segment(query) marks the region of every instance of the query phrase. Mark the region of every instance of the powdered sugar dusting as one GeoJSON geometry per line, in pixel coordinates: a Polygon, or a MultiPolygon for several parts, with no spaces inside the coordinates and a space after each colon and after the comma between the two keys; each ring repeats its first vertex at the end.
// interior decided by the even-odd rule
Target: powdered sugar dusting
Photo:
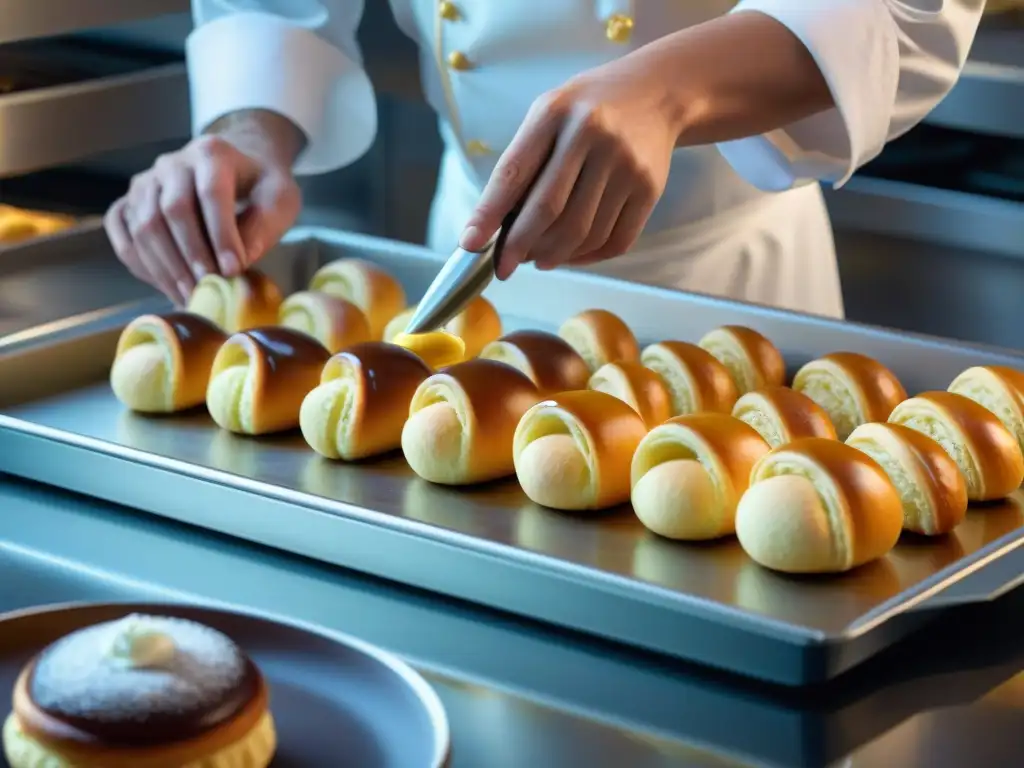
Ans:
{"type": "Polygon", "coordinates": [[[232,640],[217,630],[183,619],[134,615],[121,620],[96,625],[71,634],[55,643],[43,653],[36,665],[31,694],[39,707],[57,714],[106,722],[145,721],[148,717],[181,714],[213,705],[232,691],[243,678],[246,662],[240,650],[232,640]],[[174,653],[161,668],[141,668],[126,662],[125,658],[112,652],[128,626],[135,630],[166,634],[174,643],[174,653]]]}

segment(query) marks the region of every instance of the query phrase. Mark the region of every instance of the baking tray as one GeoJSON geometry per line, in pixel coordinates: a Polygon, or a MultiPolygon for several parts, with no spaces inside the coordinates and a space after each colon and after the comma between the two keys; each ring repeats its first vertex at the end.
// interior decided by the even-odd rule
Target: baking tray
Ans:
{"type": "Polygon", "coordinates": [[[444,701],[453,732],[453,768],[667,767],[802,768],[838,767],[853,752],[856,766],[1000,766],[1019,751],[1019,712],[1024,711],[1024,649],[1018,639],[1024,628],[1024,589],[987,604],[957,610],[926,627],[920,644],[907,642],[888,650],[826,690],[778,689],[579,636],[567,643],[566,632],[433,596],[94,500],[11,478],[0,478],[0,611],[66,601],[178,601],[276,615],[352,635],[407,660],[428,680],[444,701]]]}
{"type": "MultiPolygon", "coordinates": [[[[105,381],[119,331],[132,316],[161,307],[143,302],[0,347],[0,470],[296,553],[647,649],[787,685],[805,685],[828,680],[892,644],[951,606],[993,599],[1024,580],[1024,498],[1019,493],[1002,504],[975,509],[954,535],[935,541],[905,540],[885,559],[839,578],[799,579],[772,574],[749,561],[734,540],[699,546],[671,543],[648,534],[627,509],[585,517],[560,514],[529,504],[513,480],[462,490],[433,486],[413,476],[399,456],[349,465],[328,462],[310,452],[297,434],[259,440],[221,433],[204,414],[152,420],[123,412],[105,381]]],[[[539,273],[527,268],[512,281],[493,285],[487,292],[509,327],[552,328],[565,317],[594,305],[617,311],[645,343],[667,337],[692,340],[723,323],[745,323],[757,328],[777,342],[791,368],[826,352],[853,348],[892,366],[912,392],[946,385],[959,371],[973,364],[1024,365],[1021,355],[613,280],[578,272],[539,273]]],[[[410,296],[420,296],[442,259],[420,247],[326,230],[295,230],[273,256],[278,263],[319,262],[342,256],[360,256],[380,262],[401,278],[410,296]]]]}

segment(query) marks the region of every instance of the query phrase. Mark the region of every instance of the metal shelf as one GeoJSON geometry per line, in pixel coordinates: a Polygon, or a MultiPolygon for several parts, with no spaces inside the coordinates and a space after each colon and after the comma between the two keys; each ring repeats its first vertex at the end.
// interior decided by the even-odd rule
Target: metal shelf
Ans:
{"type": "Polygon", "coordinates": [[[1024,205],[1017,203],[979,195],[895,181],[857,176],[838,191],[825,191],[830,213],[835,228],[903,238],[1019,259],[1024,258],[1024,205]]]}
{"type": "Polygon", "coordinates": [[[1024,28],[980,29],[968,62],[959,81],[952,91],[926,119],[927,123],[968,131],[1024,139],[1024,28]]]}
{"type": "Polygon", "coordinates": [[[140,20],[167,14],[187,12],[190,6],[189,0],[88,0],[5,0],[0,18],[0,44],[16,41],[53,36],[140,20]]]}
{"type": "Polygon", "coordinates": [[[189,136],[189,97],[185,64],[175,63],[143,69],[137,72],[10,94],[0,99],[0,177],[25,174],[119,149],[189,136]]]}

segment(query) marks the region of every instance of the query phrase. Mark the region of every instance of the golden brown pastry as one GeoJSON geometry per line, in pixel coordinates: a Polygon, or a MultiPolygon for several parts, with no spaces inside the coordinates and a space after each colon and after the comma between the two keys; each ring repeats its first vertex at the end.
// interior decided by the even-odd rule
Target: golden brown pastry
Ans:
{"type": "Polygon", "coordinates": [[[845,440],[857,426],[870,422],[884,422],[895,407],[907,397],[906,392],[896,376],[890,370],[874,359],[857,353],[836,352],[810,362],[803,366],[794,377],[793,388],[816,402],[829,416],[840,440],[845,440]]]}
{"type": "Polygon", "coordinates": [[[539,331],[524,330],[511,333],[486,346],[479,357],[506,363],[527,375],[538,388],[542,396],[565,391],[585,389],[590,376],[590,370],[583,358],[566,342],[556,335],[539,331]]]}
{"type": "Polygon", "coordinates": [[[304,290],[287,297],[280,307],[278,325],[304,332],[316,339],[330,352],[334,353],[352,345],[370,340],[370,329],[365,314],[354,304],[346,300],[323,293],[304,290]]]}
{"type": "Polygon", "coordinates": [[[771,386],[781,386],[785,380],[785,364],[782,354],[774,344],[759,332],[744,326],[727,325],[714,329],[701,338],[697,345],[713,355],[728,368],[741,396],[751,391],[771,386]]]}
{"type": "Polygon", "coordinates": [[[558,335],[569,344],[583,357],[591,371],[596,371],[607,363],[618,362],[638,362],[640,353],[638,342],[630,329],[617,315],[602,309],[591,309],[582,312],[566,320],[558,330],[558,335]]]}
{"type": "Polygon", "coordinates": [[[323,368],[319,385],[306,396],[301,405],[299,421],[303,436],[313,450],[329,459],[358,460],[400,448],[402,432],[416,388],[433,373],[426,363],[412,352],[392,344],[381,342],[367,342],[352,346],[333,356],[323,368]]]}
{"type": "Polygon", "coordinates": [[[968,500],[980,502],[1004,498],[1018,488],[1024,480],[1024,457],[1015,438],[996,416],[987,409],[966,397],[952,393],[935,391],[922,393],[899,404],[889,417],[889,422],[903,425],[926,435],[937,441],[956,463],[966,480],[968,500]]]}
{"type": "Polygon", "coordinates": [[[369,323],[372,340],[380,340],[389,321],[402,311],[406,304],[406,297],[402,285],[383,267],[366,260],[355,258],[343,258],[329,263],[315,273],[310,283],[310,290],[323,292],[350,301],[363,311],[369,323]]]}
{"type": "Polygon", "coordinates": [[[316,387],[330,354],[319,342],[302,332],[278,327],[248,330],[232,335],[219,350],[214,361],[206,396],[207,407],[213,420],[222,428],[235,433],[256,435],[292,429],[298,426],[301,405],[306,395],[316,387]]]}
{"type": "Polygon", "coordinates": [[[903,510],[903,529],[926,535],[940,535],[953,530],[966,516],[968,503],[966,482],[957,465],[936,441],[921,433],[899,424],[869,423],[856,428],[846,442],[874,459],[886,473],[900,494],[903,510]]]}
{"type": "Polygon", "coordinates": [[[513,436],[521,417],[540,398],[535,385],[521,372],[503,363],[477,358],[447,368],[422,382],[413,396],[401,438],[403,452],[409,465],[417,475],[431,482],[447,485],[463,485],[483,482],[511,475],[514,471],[513,456],[513,436]]]}
{"type": "Polygon", "coordinates": [[[621,400],[607,393],[591,390],[562,392],[534,406],[524,415],[515,432],[513,453],[517,478],[528,498],[539,505],[562,510],[590,510],[606,508],[628,501],[630,492],[630,460],[647,431],[646,426],[637,412],[621,400]]]}
{"type": "Polygon", "coordinates": [[[466,359],[465,344],[461,338],[445,331],[433,331],[419,334],[409,334],[401,333],[395,336],[393,340],[394,344],[409,350],[421,358],[429,366],[435,370],[461,362],[466,359]]]}
{"type": "Polygon", "coordinates": [[[770,450],[768,444],[752,427],[726,414],[705,413],[675,417],[651,430],[641,442],[633,456],[631,465],[632,503],[636,515],[648,529],[664,537],[682,540],[708,540],[732,534],[735,530],[735,512],[738,501],[747,488],[751,471],[756,462],[770,450]]]}
{"type": "Polygon", "coordinates": [[[604,364],[591,376],[586,388],[612,395],[625,402],[636,411],[650,428],[667,420],[671,415],[671,397],[667,388],[660,376],[637,362],[622,362],[604,364]]]}
{"type": "Polygon", "coordinates": [[[1021,450],[1024,451],[1024,372],[1004,366],[977,366],[966,370],[956,377],[947,390],[969,398],[993,412],[1015,437],[1021,450]]]}
{"type": "Polygon", "coordinates": [[[210,374],[216,354],[227,337],[217,326],[200,316],[182,312],[161,315],[143,315],[130,322],[121,333],[110,375],[111,386],[117,399],[131,410],[146,413],[172,413],[195,407],[203,403],[210,374]]]}
{"type": "Polygon", "coordinates": [[[732,415],[751,426],[774,448],[804,437],[817,437],[837,439],[836,431],[829,417],[824,410],[808,397],[790,388],[779,386],[772,386],[749,392],[741,397],[734,406],[732,415]]]}
{"type": "Polygon", "coordinates": [[[700,412],[730,413],[738,397],[736,386],[727,368],[707,351],[695,345],[677,341],[665,341],[647,346],[641,354],[641,363],[659,375],[665,383],[671,395],[673,415],[687,415],[700,412]]]}
{"type": "Polygon", "coordinates": [[[225,635],[201,624],[182,619],[130,614],[120,620],[98,624],[73,632],[50,645],[28,663],[15,684],[12,712],[3,726],[4,753],[11,768],[199,768],[230,768],[241,765],[262,768],[272,763],[277,741],[266,681],[252,660],[225,635]]]}
{"type": "Polygon", "coordinates": [[[76,223],[73,217],[62,214],[22,209],[0,204],[0,244],[11,244],[34,238],[52,234],[71,227],[76,223]]]}
{"type": "Polygon", "coordinates": [[[863,452],[836,440],[810,437],[773,449],[760,459],[752,470],[749,488],[740,500],[736,514],[736,530],[741,546],[754,561],[776,571],[795,573],[825,573],[846,571],[886,555],[898,540],[903,524],[903,511],[899,493],[881,467],[863,452]]]}
{"type": "MultiPolygon", "coordinates": [[[[486,345],[498,339],[502,334],[502,326],[501,319],[491,303],[483,297],[477,297],[468,304],[466,308],[447,323],[441,329],[462,339],[465,345],[465,359],[478,356],[486,345]]],[[[400,333],[404,333],[416,309],[414,305],[395,316],[386,326],[383,336],[383,341],[391,341],[400,333]]]]}
{"type": "Polygon", "coordinates": [[[229,334],[262,326],[269,326],[276,323],[282,299],[281,291],[268,277],[255,270],[249,270],[241,275],[229,278],[211,274],[201,278],[189,298],[187,309],[212,321],[229,334]]]}

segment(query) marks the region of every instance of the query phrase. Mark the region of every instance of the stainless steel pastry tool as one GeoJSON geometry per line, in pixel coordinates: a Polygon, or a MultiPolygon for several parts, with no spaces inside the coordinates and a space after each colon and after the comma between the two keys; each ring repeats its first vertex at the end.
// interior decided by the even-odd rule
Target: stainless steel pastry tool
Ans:
{"type": "Polygon", "coordinates": [[[472,300],[480,295],[494,278],[496,264],[506,227],[500,228],[480,252],[472,252],[458,247],[445,263],[419,303],[406,329],[406,333],[422,333],[438,329],[462,311],[472,300]]]}

